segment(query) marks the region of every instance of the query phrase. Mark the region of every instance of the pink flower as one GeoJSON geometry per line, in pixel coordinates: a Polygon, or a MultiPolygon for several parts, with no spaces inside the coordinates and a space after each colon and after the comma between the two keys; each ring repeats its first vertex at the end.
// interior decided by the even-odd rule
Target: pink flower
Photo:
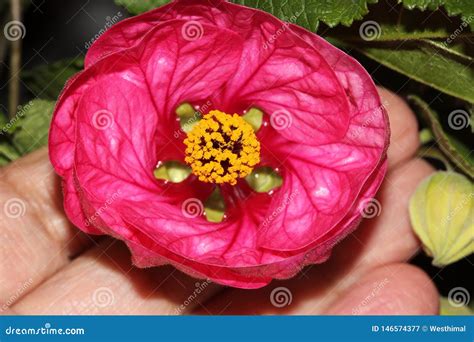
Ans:
{"type": "Polygon", "coordinates": [[[389,137],[388,121],[372,80],[359,63],[318,36],[294,25],[285,23],[267,13],[221,1],[189,1],[175,2],[116,24],[93,44],[87,54],[85,70],[69,81],[58,101],[50,132],[50,157],[56,171],[63,179],[65,211],[72,222],[86,233],[110,235],[125,242],[132,252],[134,265],[145,267],[171,264],[190,275],[241,288],[260,288],[274,279],[292,278],[304,265],[324,262],[337,242],[354,230],[361,220],[361,207],[374,196],[386,172],[386,153],[389,137]],[[205,104],[224,120],[217,125],[217,115],[200,121],[201,129],[187,135],[180,128],[175,111],[182,103],[205,104]],[[269,166],[278,170],[283,180],[282,185],[269,194],[253,192],[242,177],[257,166],[269,166]],[[193,174],[179,184],[157,180],[153,173],[159,161],[184,160],[193,167],[193,174]],[[226,205],[226,218],[220,223],[208,222],[202,212],[202,205],[217,185],[222,189],[226,205]],[[243,114],[250,106],[264,111],[264,125],[254,133],[242,119],[224,114],[243,114]],[[208,132],[224,138],[222,145],[205,137],[208,132]]]}

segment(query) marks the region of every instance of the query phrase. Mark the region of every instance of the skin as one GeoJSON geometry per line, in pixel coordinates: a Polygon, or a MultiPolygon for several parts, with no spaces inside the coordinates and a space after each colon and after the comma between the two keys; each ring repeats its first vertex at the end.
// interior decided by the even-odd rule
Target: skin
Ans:
{"type": "Polygon", "coordinates": [[[129,253],[123,243],[107,237],[92,237],[84,234],[70,224],[63,212],[60,182],[49,163],[46,149],[37,151],[0,170],[0,206],[13,197],[21,199],[25,205],[24,215],[18,218],[8,218],[2,211],[0,218],[0,313],[7,314],[256,314],[407,314],[438,314],[438,293],[430,278],[421,270],[408,264],[408,260],[420,250],[420,244],[411,230],[408,214],[408,200],[418,183],[434,171],[426,162],[414,156],[419,146],[417,124],[413,113],[400,97],[384,89],[379,90],[389,114],[392,129],[391,144],[388,152],[389,172],[377,197],[381,205],[380,216],[365,220],[357,230],[337,246],[327,263],[307,267],[293,279],[273,282],[265,288],[257,290],[244,290],[227,288],[193,279],[168,266],[148,269],[139,269],[132,266],[129,253]],[[292,293],[292,303],[279,309],[270,302],[270,292],[281,285],[292,293]],[[204,290],[196,296],[196,283],[200,283],[204,290]]]}

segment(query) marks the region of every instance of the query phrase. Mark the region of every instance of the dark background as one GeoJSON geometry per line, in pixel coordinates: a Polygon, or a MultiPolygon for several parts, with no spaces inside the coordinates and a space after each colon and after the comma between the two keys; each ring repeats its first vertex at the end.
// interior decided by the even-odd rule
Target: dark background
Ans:
{"type": "MultiPolygon", "coordinates": [[[[84,56],[87,51],[86,45],[106,24],[107,20],[120,12],[123,20],[128,15],[125,9],[115,5],[113,0],[33,0],[25,2],[26,8],[23,13],[23,21],[26,27],[26,36],[23,42],[23,69],[27,70],[35,66],[52,63],[60,59],[84,56]]],[[[442,295],[447,296],[450,289],[461,286],[474,293],[474,276],[470,273],[474,264],[474,259],[472,255],[457,263],[441,269],[431,266],[431,259],[421,252],[411,262],[421,267],[432,277],[442,295]]],[[[386,87],[396,91],[403,83],[408,82],[406,78],[359,55],[355,55],[370,72],[375,71],[372,76],[386,87]]],[[[33,94],[23,87],[22,92],[22,103],[33,97],[33,94]]],[[[8,65],[3,64],[0,78],[3,85],[6,81],[8,65]]],[[[420,87],[415,82],[409,81],[409,85],[403,88],[408,90],[413,87],[420,87]]],[[[5,104],[5,88],[0,95],[0,104],[5,104]]],[[[432,93],[433,98],[439,97],[437,93],[432,93]]]]}

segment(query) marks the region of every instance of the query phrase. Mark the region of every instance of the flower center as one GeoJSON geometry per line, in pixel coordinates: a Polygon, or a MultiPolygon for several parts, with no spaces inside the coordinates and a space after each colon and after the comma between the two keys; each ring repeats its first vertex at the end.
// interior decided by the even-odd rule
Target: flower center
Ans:
{"type": "Polygon", "coordinates": [[[231,115],[215,110],[205,115],[193,128],[188,134],[184,142],[187,147],[185,160],[191,167],[194,174],[198,177],[200,181],[221,184],[225,183],[236,184],[238,178],[242,178],[250,174],[255,166],[260,162],[260,144],[256,137],[252,126],[237,114],[231,115]]]}

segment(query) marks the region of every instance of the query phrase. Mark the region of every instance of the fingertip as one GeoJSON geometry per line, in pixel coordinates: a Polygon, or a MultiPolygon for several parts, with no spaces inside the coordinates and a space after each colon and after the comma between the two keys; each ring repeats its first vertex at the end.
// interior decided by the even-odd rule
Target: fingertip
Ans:
{"type": "Polygon", "coordinates": [[[398,164],[414,156],[420,144],[418,129],[418,124],[414,113],[403,98],[396,94],[384,88],[379,87],[378,90],[384,106],[387,111],[390,123],[391,132],[390,145],[387,152],[389,167],[393,167],[398,164]]]}
{"type": "Polygon", "coordinates": [[[328,314],[363,315],[434,315],[439,313],[439,296],[436,288],[434,284],[427,274],[417,267],[407,264],[394,264],[386,266],[381,266],[366,274],[342,295],[331,307],[328,314]]]}

